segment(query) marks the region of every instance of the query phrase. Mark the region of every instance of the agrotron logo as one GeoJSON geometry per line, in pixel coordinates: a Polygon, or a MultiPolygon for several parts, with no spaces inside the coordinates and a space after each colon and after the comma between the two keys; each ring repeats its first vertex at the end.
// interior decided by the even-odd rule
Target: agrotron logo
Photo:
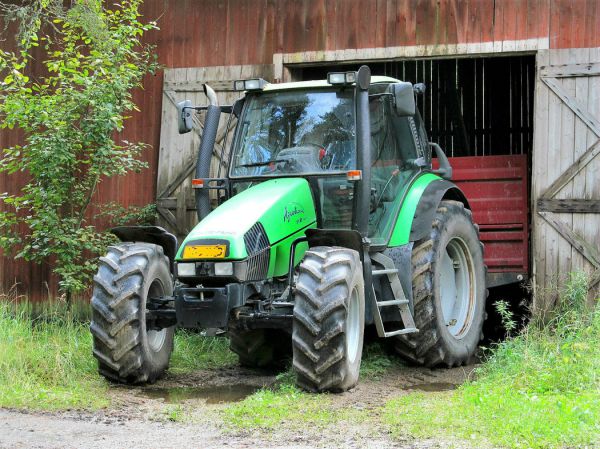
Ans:
{"type": "Polygon", "coordinates": [[[304,216],[305,212],[303,207],[296,203],[292,203],[285,206],[284,211],[283,217],[283,221],[287,223],[293,222],[296,223],[300,223],[304,220],[304,216]]]}

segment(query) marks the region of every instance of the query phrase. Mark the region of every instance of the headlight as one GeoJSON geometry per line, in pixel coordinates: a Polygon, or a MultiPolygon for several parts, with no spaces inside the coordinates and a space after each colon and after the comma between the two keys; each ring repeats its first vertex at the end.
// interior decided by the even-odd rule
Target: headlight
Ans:
{"type": "Polygon", "coordinates": [[[178,276],[182,277],[191,276],[196,276],[196,264],[194,263],[178,263],[177,266],[177,270],[178,276]]]}
{"type": "Polygon", "coordinates": [[[219,263],[215,263],[214,266],[214,272],[216,276],[232,276],[233,274],[233,264],[230,262],[221,262],[219,263]]]}

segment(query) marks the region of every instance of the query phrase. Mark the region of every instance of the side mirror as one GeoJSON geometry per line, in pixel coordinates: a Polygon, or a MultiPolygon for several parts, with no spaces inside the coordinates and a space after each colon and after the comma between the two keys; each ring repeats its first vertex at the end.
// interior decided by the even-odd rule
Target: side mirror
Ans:
{"type": "Polygon", "coordinates": [[[410,82],[397,82],[399,83],[389,84],[388,91],[393,94],[395,112],[402,117],[414,116],[416,110],[413,86],[410,82]]]}
{"type": "Polygon", "coordinates": [[[193,129],[192,112],[192,104],[190,100],[185,100],[180,102],[176,104],[178,116],[178,128],[179,134],[184,134],[189,132],[193,129]]]}

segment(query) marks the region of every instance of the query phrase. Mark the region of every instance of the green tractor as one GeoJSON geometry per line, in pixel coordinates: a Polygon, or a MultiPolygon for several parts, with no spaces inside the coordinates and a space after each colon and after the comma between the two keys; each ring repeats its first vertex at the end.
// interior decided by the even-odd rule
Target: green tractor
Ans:
{"type": "Polygon", "coordinates": [[[175,237],[159,227],[123,227],[112,229],[123,243],[110,247],[94,279],[92,334],[100,373],[113,381],[128,383],[154,382],[169,366],[175,326],[226,335],[242,366],[261,367],[276,363],[291,349],[298,386],[310,391],[346,391],[358,383],[365,327],[374,324],[379,338],[391,338],[398,353],[409,361],[430,367],[465,365],[476,352],[482,333],[486,293],[483,248],[466,197],[450,180],[452,170],[442,150],[428,139],[414,99],[425,87],[373,75],[365,65],[355,72],[330,73],[325,81],[270,84],[261,79],[235,81],[235,89],[246,94],[232,106],[219,106],[213,90],[204,85],[211,105],[197,108],[188,101],[178,104],[179,132],[189,132],[195,111],[207,110],[194,181],[199,222],[179,246],[175,237]],[[210,179],[209,170],[220,115],[226,113],[237,118],[226,177],[210,179]],[[211,212],[209,191],[216,190],[219,205],[211,212]],[[441,166],[432,170],[432,149],[441,166]]]}

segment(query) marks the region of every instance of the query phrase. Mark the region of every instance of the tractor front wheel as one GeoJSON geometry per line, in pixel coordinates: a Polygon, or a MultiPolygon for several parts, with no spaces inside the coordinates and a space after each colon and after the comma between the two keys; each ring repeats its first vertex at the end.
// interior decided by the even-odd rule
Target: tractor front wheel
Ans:
{"type": "Polygon", "coordinates": [[[146,316],[146,302],[148,297],[172,296],[173,290],[173,283],[168,260],[160,246],[146,243],[123,243],[110,247],[106,256],[100,258],[98,272],[94,279],[94,285],[92,301],[92,318],[90,329],[93,336],[93,353],[97,360],[100,374],[112,381],[124,383],[136,383],[153,382],[163,374],[167,368],[173,347],[174,327],[158,330],[147,329],[146,316]]]}
{"type": "Polygon", "coordinates": [[[364,282],[359,254],[354,250],[338,247],[315,247],[307,251],[299,269],[299,274],[294,294],[295,302],[293,313],[294,317],[292,338],[293,352],[293,366],[296,373],[298,385],[307,390],[316,392],[327,391],[339,392],[348,390],[357,384],[362,355],[365,313],[364,282]]]}

